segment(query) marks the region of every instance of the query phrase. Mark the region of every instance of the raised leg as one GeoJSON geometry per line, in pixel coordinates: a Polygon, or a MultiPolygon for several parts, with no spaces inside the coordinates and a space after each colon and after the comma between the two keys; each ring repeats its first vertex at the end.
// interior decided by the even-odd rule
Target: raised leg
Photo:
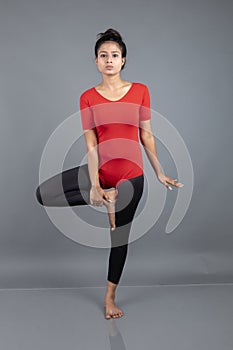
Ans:
{"type": "MultiPolygon", "coordinates": [[[[61,207],[67,206],[90,205],[90,193],[91,183],[88,170],[88,164],[84,164],[64,171],[48,179],[39,185],[36,189],[35,194],[37,199],[40,204],[44,206],[61,207]]],[[[117,195],[117,189],[112,190],[110,189],[104,189],[108,194],[112,201],[111,203],[104,199],[104,205],[106,206],[107,210],[111,229],[115,229],[115,206],[117,195]]]]}
{"type": "Polygon", "coordinates": [[[91,186],[88,170],[88,165],[84,164],[64,171],[50,178],[39,185],[36,190],[36,197],[39,203],[44,206],[48,206],[59,207],[68,206],[87,205],[90,203],[89,198],[89,194],[91,186]]]}

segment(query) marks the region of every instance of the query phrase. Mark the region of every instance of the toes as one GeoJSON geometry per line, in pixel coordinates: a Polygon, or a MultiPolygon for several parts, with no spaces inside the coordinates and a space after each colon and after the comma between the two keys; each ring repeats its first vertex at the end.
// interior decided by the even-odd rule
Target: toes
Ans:
{"type": "Polygon", "coordinates": [[[111,316],[107,311],[105,314],[105,318],[107,319],[111,318],[111,316]]]}
{"type": "Polygon", "coordinates": [[[115,319],[115,318],[119,318],[123,316],[123,313],[119,313],[115,314],[108,314],[104,317],[106,317],[106,319],[110,319],[111,317],[115,319]]]}
{"type": "Polygon", "coordinates": [[[114,312],[113,309],[109,309],[107,310],[105,305],[105,318],[107,319],[114,318],[114,319],[122,317],[125,314],[122,311],[114,312]]]}

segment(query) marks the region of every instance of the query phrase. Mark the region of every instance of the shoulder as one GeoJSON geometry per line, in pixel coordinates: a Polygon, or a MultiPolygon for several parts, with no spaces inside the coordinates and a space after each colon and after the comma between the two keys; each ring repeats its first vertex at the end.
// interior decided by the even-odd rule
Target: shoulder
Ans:
{"type": "Polygon", "coordinates": [[[146,84],[139,82],[134,82],[134,86],[139,90],[143,92],[146,92],[144,91],[148,90],[148,88],[146,84]]]}
{"type": "Polygon", "coordinates": [[[86,99],[90,96],[92,95],[93,91],[93,87],[89,88],[81,93],[80,98],[81,99],[86,99]]]}

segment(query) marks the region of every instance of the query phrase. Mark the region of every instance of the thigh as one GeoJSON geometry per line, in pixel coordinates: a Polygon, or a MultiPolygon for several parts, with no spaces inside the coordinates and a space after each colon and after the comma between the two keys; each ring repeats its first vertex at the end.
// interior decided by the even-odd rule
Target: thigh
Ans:
{"type": "Polygon", "coordinates": [[[134,178],[128,179],[122,182],[117,186],[118,192],[118,196],[116,202],[115,211],[116,225],[116,229],[111,232],[111,248],[115,247],[126,246],[128,243],[130,231],[132,223],[135,213],[143,192],[144,182],[144,174],[134,178]]]}
{"type": "Polygon", "coordinates": [[[61,194],[66,193],[72,191],[82,191],[80,190],[89,191],[91,186],[88,169],[88,164],[83,164],[85,165],[78,166],[64,171],[48,179],[39,185],[38,188],[42,197],[47,198],[52,198],[61,194]]]}
{"type": "Polygon", "coordinates": [[[84,164],[79,166],[66,170],[61,173],[62,175],[62,183],[64,191],[64,192],[76,190],[82,190],[87,191],[85,190],[90,190],[91,186],[91,182],[90,180],[88,168],[88,164],[84,164]]]}
{"type": "Polygon", "coordinates": [[[120,226],[125,225],[132,222],[134,216],[138,205],[140,200],[142,196],[144,185],[144,175],[142,175],[132,178],[126,180],[120,183],[117,187],[118,192],[118,196],[116,202],[116,226],[120,226]]]}

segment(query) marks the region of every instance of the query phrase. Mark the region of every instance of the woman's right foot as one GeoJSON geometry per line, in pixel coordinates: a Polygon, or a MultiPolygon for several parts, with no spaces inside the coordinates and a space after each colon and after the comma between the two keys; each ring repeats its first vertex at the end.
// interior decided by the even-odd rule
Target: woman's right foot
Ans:
{"type": "Polygon", "coordinates": [[[107,319],[114,318],[118,318],[123,316],[124,315],[123,311],[119,308],[117,306],[114,301],[115,300],[105,300],[104,306],[105,310],[105,318],[107,319]]]}
{"type": "Polygon", "coordinates": [[[122,310],[115,304],[115,291],[114,293],[106,291],[104,303],[105,313],[105,317],[106,319],[115,318],[122,317],[124,314],[122,310]]]}
{"type": "Polygon", "coordinates": [[[108,196],[111,201],[112,202],[110,202],[105,199],[104,200],[104,204],[106,207],[108,212],[110,227],[111,225],[111,230],[115,230],[116,226],[115,221],[115,204],[118,193],[117,189],[113,190],[110,190],[106,191],[108,194],[108,196]]]}

